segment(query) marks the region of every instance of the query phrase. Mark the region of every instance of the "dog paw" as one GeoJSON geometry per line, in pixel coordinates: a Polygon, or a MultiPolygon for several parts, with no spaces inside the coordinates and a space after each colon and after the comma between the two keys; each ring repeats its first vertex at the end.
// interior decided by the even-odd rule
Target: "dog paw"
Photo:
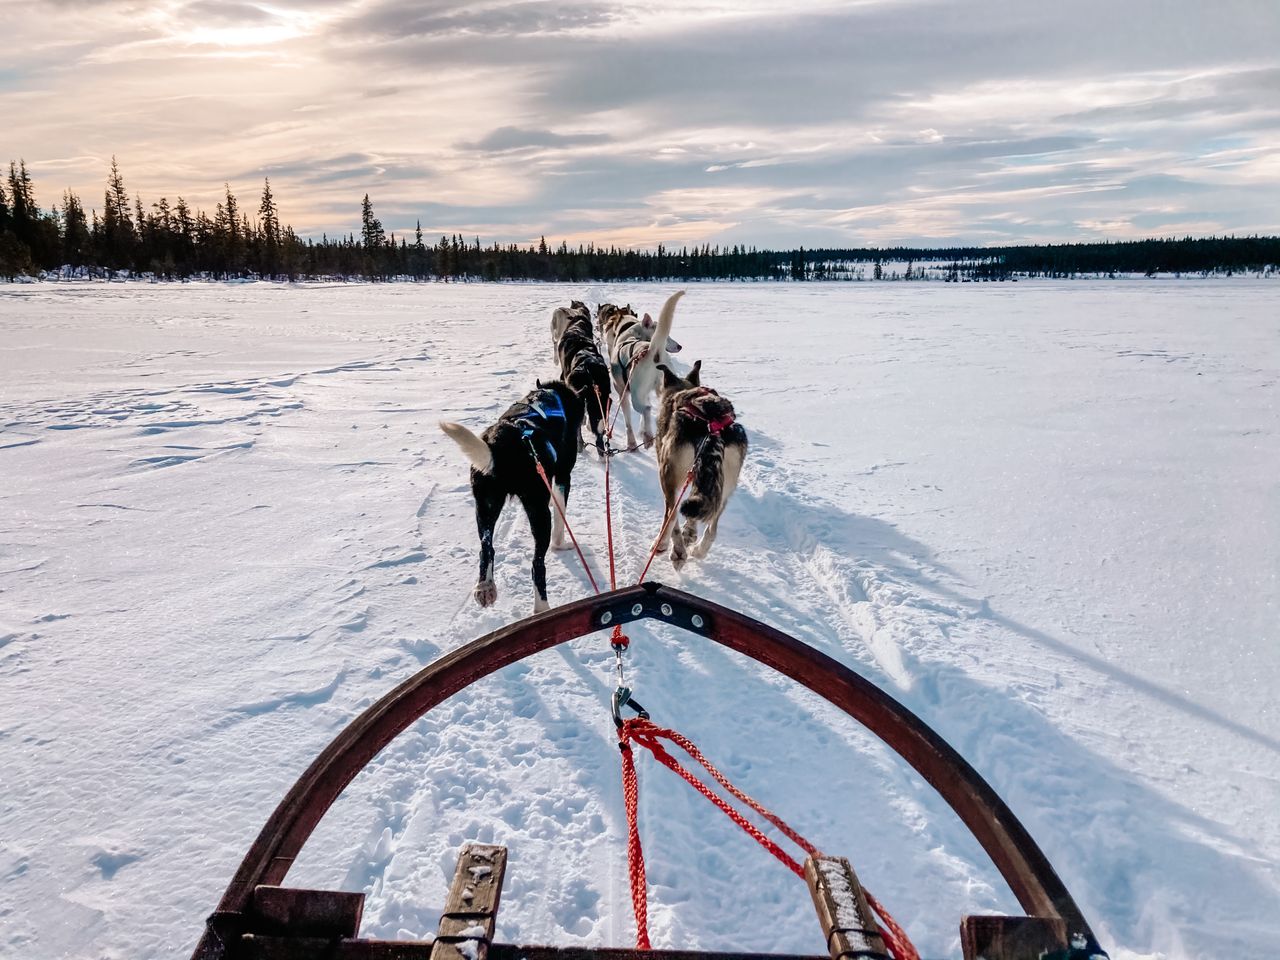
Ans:
{"type": "Polygon", "coordinates": [[[535,597],[533,613],[536,614],[546,611],[550,609],[548,601],[539,597],[535,597]]]}
{"type": "Polygon", "coordinates": [[[653,434],[645,433],[643,436],[643,445],[645,449],[649,449],[653,446],[655,438],[653,434]]]}
{"type": "Polygon", "coordinates": [[[495,603],[497,596],[497,592],[496,583],[491,580],[478,582],[474,590],[474,596],[477,603],[483,607],[488,607],[495,603]]]}

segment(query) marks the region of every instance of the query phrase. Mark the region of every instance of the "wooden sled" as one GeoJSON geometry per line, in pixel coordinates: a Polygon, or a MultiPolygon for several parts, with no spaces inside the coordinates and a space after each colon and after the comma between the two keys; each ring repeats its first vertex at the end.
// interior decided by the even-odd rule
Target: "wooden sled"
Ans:
{"type": "MultiPolygon", "coordinates": [[[[295,783],[260,832],[207,923],[192,960],[639,960],[800,960],[780,955],[515,945],[492,942],[507,856],[503,848],[471,844],[464,847],[438,933],[433,943],[358,939],[363,894],[281,887],[303,844],[347,785],[398,734],[447,698],[504,667],[575,638],[637,620],[652,619],[672,624],[754,659],[820,695],[878,736],[937,790],[989,856],[1027,915],[1022,917],[968,916],[959,924],[965,960],[1089,960],[1106,958],[1083,914],[1040,849],[999,796],[959,754],[914,714],[851,669],[776,629],[696,596],[651,582],[574,602],[504,627],[437,660],[372,705],[337,736],[295,783]]],[[[830,960],[890,960],[852,868],[844,859],[809,858],[805,872],[830,960]]]]}

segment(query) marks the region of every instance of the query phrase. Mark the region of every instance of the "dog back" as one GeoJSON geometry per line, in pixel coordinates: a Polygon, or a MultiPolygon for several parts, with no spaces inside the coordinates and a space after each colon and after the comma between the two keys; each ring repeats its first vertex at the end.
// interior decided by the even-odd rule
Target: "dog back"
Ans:
{"type": "Polygon", "coordinates": [[[583,401],[562,381],[540,385],[505,411],[497,422],[484,431],[481,436],[493,453],[493,473],[512,493],[517,491],[536,461],[550,475],[558,469],[571,469],[577,455],[577,434],[581,427],[584,410],[583,401]]]}
{"type": "Polygon", "coordinates": [[[583,303],[579,301],[571,301],[571,305],[567,307],[556,307],[552,314],[551,325],[551,333],[553,344],[558,344],[568,327],[580,319],[584,320],[589,331],[591,324],[589,308],[583,303]]]}
{"type": "Polygon", "coordinates": [[[603,304],[598,309],[599,332],[607,350],[611,352],[620,327],[632,319],[638,319],[636,313],[629,304],[621,307],[611,304],[603,304]]]}

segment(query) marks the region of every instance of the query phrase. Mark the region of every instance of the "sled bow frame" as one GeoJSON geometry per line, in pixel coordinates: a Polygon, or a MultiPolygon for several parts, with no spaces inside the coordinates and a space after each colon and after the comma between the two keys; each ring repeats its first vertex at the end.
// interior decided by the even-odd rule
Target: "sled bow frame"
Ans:
{"type": "MultiPolygon", "coordinates": [[[[576,601],[499,629],[444,656],[398,686],[351,722],[303,773],[267,821],[236,872],[194,951],[193,960],[340,958],[344,960],[428,960],[450,960],[464,955],[476,960],[617,960],[647,956],[657,960],[724,960],[752,955],[521,946],[491,943],[505,857],[502,848],[465,847],[436,944],[356,939],[363,899],[362,894],[296,890],[280,887],[301,848],[347,785],[397,735],[444,700],[502,668],[570,640],[636,620],[653,619],[683,628],[764,664],[829,701],[880,738],[937,791],[985,850],[1028,916],[1024,917],[966,917],[960,928],[967,960],[1036,960],[1039,956],[1105,957],[1081,911],[1041,850],[1000,797],[954,749],[909,710],[846,666],[772,627],[694,595],[651,582],[576,601]],[[458,884],[478,873],[496,880],[489,914],[477,913],[485,896],[458,884]],[[474,948],[459,954],[446,926],[454,914],[468,922],[474,948]],[[495,863],[492,876],[475,865],[495,863]]],[[[822,921],[831,957],[849,956],[826,920],[822,921]]]]}

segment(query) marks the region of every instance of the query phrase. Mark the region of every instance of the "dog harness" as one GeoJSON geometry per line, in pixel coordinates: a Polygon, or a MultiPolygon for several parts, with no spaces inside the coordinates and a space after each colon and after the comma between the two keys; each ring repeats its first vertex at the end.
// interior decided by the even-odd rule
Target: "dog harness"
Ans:
{"type": "MultiPolygon", "coordinates": [[[[732,426],[736,421],[735,414],[731,411],[715,418],[709,418],[694,406],[694,400],[692,399],[681,407],[680,412],[706,423],[710,434],[715,435],[732,426]]],[[[719,396],[715,390],[707,387],[700,387],[698,396],[714,395],[719,396]]]]}
{"type": "Polygon", "coordinates": [[[560,397],[552,391],[544,391],[539,394],[538,398],[525,404],[528,411],[513,419],[521,428],[521,436],[529,444],[531,451],[535,449],[533,443],[535,438],[541,442],[552,463],[556,463],[557,457],[554,445],[544,433],[550,429],[551,420],[566,421],[566,414],[560,397]]]}

